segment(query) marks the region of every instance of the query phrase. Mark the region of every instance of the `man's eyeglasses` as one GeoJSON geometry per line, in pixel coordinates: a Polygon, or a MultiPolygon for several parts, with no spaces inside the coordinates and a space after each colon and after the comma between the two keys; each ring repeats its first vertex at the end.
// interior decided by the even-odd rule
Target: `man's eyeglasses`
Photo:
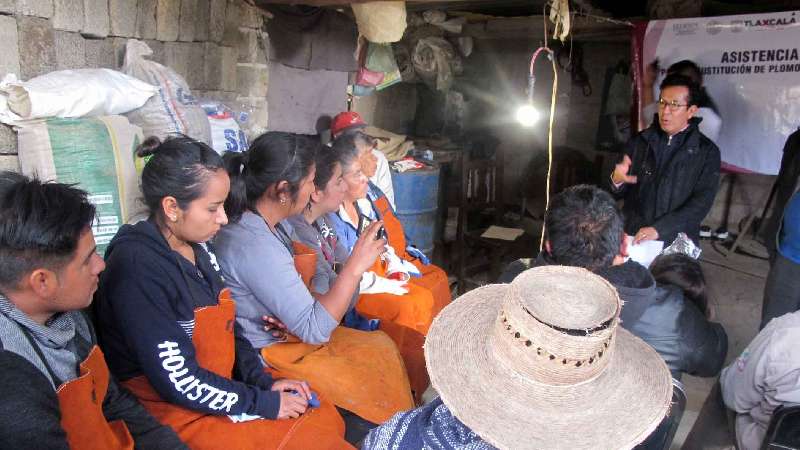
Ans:
{"type": "Polygon", "coordinates": [[[688,107],[688,104],[678,104],[675,100],[668,102],[661,98],[660,97],[657,103],[659,108],[665,108],[669,109],[669,111],[673,112],[678,111],[682,107],[688,107]]]}

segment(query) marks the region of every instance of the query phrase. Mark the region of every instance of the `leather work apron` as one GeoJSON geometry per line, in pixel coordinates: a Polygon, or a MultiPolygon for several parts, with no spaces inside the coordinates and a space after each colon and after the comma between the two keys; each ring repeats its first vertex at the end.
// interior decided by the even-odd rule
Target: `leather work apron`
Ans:
{"type": "Polygon", "coordinates": [[[36,341],[27,329],[20,326],[20,329],[46,369],[56,389],[61,417],[61,426],[67,437],[67,441],[71,449],[100,450],[104,449],[121,450],[133,450],[134,442],[125,423],[121,420],[108,422],[104,416],[103,405],[110,380],[110,374],[102,351],[97,345],[93,345],[84,361],[80,363],[77,378],[63,383],[52,369],[36,341]]]}
{"type": "MultiPolygon", "coordinates": [[[[292,449],[303,450],[311,448],[328,450],[353,448],[344,439],[344,422],[335,407],[322,396],[320,408],[309,408],[300,418],[287,420],[271,420],[259,419],[234,424],[226,415],[213,415],[184,408],[163,400],[144,376],[138,376],[123,383],[140,401],[151,414],[162,423],[173,428],[187,445],[193,449],[292,449]]],[[[195,326],[192,339],[198,364],[205,369],[225,378],[231,378],[235,357],[234,327],[235,315],[235,303],[230,297],[230,292],[226,289],[219,294],[219,305],[195,308],[195,326]]]]}
{"type": "MultiPolygon", "coordinates": [[[[262,357],[272,366],[288,377],[306,380],[314,390],[324,393],[334,404],[374,423],[382,423],[398,412],[413,408],[414,404],[408,379],[401,355],[392,340],[383,332],[368,332],[339,326],[334,330],[328,343],[321,345],[305,344],[292,335],[287,342],[274,344],[261,350],[262,357]]],[[[295,266],[307,287],[316,267],[316,253],[309,247],[294,241],[295,266]],[[308,262],[307,254],[314,254],[314,264],[308,262]]]]}
{"type": "Polygon", "coordinates": [[[373,202],[379,217],[383,220],[389,243],[399,257],[414,264],[421,273],[421,277],[411,277],[410,283],[426,288],[430,291],[434,299],[434,306],[432,312],[432,317],[436,316],[442,309],[450,303],[452,299],[447,274],[443,269],[433,264],[424,265],[417,259],[410,255],[406,251],[407,244],[402,224],[394,213],[386,196],[382,196],[373,202]]]}

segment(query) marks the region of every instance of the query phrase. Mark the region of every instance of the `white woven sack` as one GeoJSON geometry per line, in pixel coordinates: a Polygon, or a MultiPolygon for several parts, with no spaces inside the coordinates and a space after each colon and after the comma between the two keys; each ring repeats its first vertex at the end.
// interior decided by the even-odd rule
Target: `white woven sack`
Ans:
{"type": "Polygon", "coordinates": [[[163,140],[170,135],[183,134],[207,144],[211,143],[209,124],[204,110],[199,106],[186,81],[172,69],[144,58],[152,54],[152,50],[142,41],[131,39],[127,42],[123,71],[127,74],[158,87],[158,92],[140,108],[127,114],[130,121],[143,129],[145,136],[156,136],[163,140]]]}
{"type": "Polygon", "coordinates": [[[353,10],[355,15],[359,33],[372,43],[389,43],[396,42],[402,39],[405,30],[407,26],[406,17],[406,9],[404,1],[374,1],[376,2],[358,3],[350,4],[353,10]]]}
{"type": "Polygon", "coordinates": [[[37,119],[50,117],[71,118],[123,114],[140,107],[158,91],[156,87],[120,72],[108,69],[78,69],[51,72],[26,81],[19,81],[14,74],[8,74],[0,84],[0,95],[4,99],[0,104],[0,121],[12,125],[21,120],[37,119]]]}

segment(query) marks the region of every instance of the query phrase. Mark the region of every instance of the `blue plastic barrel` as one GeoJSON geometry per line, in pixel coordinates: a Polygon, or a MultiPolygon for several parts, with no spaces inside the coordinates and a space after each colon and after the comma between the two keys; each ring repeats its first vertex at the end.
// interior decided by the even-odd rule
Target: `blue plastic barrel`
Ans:
{"type": "Polygon", "coordinates": [[[439,205],[439,168],[415,170],[400,173],[392,171],[392,179],[395,199],[396,213],[404,228],[408,243],[414,245],[427,255],[431,257],[434,247],[434,241],[439,205]]]}

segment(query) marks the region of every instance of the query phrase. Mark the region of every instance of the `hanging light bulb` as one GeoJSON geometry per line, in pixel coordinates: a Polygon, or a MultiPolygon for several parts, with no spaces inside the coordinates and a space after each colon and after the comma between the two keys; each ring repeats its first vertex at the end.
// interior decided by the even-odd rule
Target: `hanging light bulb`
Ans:
{"type": "Polygon", "coordinates": [[[527,127],[531,127],[536,124],[540,117],[540,114],[536,108],[531,104],[524,104],[517,109],[516,115],[516,119],[522,126],[527,127]]]}
{"type": "Polygon", "coordinates": [[[532,127],[539,120],[540,116],[539,112],[533,105],[533,97],[535,82],[535,76],[531,73],[528,80],[527,95],[527,103],[526,103],[518,108],[516,114],[516,119],[523,127],[532,127]]]}

